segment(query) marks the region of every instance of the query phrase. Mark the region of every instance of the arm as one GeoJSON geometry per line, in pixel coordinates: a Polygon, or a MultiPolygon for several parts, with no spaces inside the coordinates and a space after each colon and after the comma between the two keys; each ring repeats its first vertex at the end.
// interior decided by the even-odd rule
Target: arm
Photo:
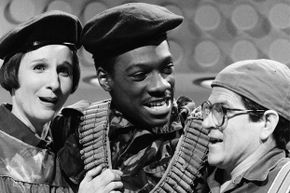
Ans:
{"type": "Polygon", "coordinates": [[[51,130],[53,139],[54,147],[54,153],[55,151],[59,160],[61,169],[67,178],[69,178],[74,185],[78,186],[81,180],[84,176],[84,166],[83,161],[80,154],[80,146],[78,136],[78,127],[80,122],[80,118],[82,115],[81,111],[89,105],[89,103],[85,101],[81,101],[63,109],[60,114],[57,115],[51,124],[51,130]]]}

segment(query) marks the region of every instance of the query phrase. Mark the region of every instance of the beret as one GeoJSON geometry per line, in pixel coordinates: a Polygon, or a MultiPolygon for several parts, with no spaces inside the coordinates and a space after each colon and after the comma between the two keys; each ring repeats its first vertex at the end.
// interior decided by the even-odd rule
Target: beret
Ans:
{"type": "Polygon", "coordinates": [[[37,48],[45,45],[52,44],[62,44],[67,45],[72,48],[77,49],[81,47],[80,38],[81,34],[82,26],[78,18],[71,14],[61,11],[53,10],[35,16],[30,19],[29,20],[18,25],[15,28],[8,32],[0,38],[0,58],[3,59],[6,57],[9,57],[18,52],[23,52],[37,48]]]}
{"type": "Polygon", "coordinates": [[[106,10],[97,14],[85,24],[82,35],[82,43],[85,49],[93,55],[94,59],[102,59],[102,58],[115,56],[125,52],[147,44],[151,41],[155,39],[159,40],[161,38],[166,39],[166,32],[178,26],[183,21],[183,17],[170,12],[169,10],[162,6],[144,3],[129,3],[121,5],[106,10]]]}
{"type": "Polygon", "coordinates": [[[259,59],[257,60],[246,60],[237,62],[232,64],[228,66],[219,73],[217,75],[215,79],[212,83],[211,87],[218,86],[223,87],[232,91],[247,98],[268,109],[271,109],[277,111],[279,115],[290,121],[290,69],[286,65],[276,61],[265,59],[259,59]]]}

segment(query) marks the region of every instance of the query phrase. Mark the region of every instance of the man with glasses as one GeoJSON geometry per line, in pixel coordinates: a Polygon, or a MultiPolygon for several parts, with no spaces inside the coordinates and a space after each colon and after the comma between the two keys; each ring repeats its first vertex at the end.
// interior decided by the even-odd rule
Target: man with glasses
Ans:
{"type": "MultiPolygon", "coordinates": [[[[208,186],[207,192],[216,193],[227,192],[249,192],[254,193],[261,192],[265,193],[269,191],[270,187],[275,185],[273,182],[281,168],[288,162],[286,145],[290,138],[290,71],[287,66],[278,62],[264,59],[258,60],[249,60],[237,62],[228,66],[217,75],[211,86],[213,87],[212,92],[208,100],[201,105],[203,120],[203,127],[209,130],[209,138],[210,140],[208,158],[208,162],[211,166],[215,166],[207,178],[208,186]]],[[[277,184],[282,184],[277,179],[277,184]]]]}

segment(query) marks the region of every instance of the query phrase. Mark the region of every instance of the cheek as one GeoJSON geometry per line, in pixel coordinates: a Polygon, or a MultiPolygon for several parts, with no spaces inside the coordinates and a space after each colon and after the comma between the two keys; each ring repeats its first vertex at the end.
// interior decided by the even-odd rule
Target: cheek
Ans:
{"type": "Polygon", "coordinates": [[[227,127],[223,132],[224,144],[224,148],[226,152],[230,152],[233,149],[235,152],[234,148],[235,149],[240,146],[241,134],[237,132],[238,131],[230,127],[227,127]]]}
{"type": "Polygon", "coordinates": [[[232,125],[232,127],[226,128],[229,130],[224,132],[225,138],[225,145],[226,151],[233,152],[237,152],[244,151],[247,147],[250,144],[254,142],[253,135],[253,134],[249,129],[249,128],[242,127],[243,123],[236,123],[235,129],[232,125]]]}
{"type": "Polygon", "coordinates": [[[128,98],[132,98],[129,100],[133,100],[138,98],[143,92],[146,88],[146,84],[140,82],[140,83],[139,83],[132,82],[128,83],[120,85],[116,85],[115,90],[116,88],[116,95],[120,95],[121,94],[128,97],[128,98]]]}
{"type": "Polygon", "coordinates": [[[64,96],[65,95],[69,95],[71,93],[73,86],[73,82],[72,78],[64,78],[60,79],[61,83],[60,82],[61,86],[61,90],[64,96]]]}
{"type": "Polygon", "coordinates": [[[32,77],[29,81],[27,80],[22,80],[24,79],[19,80],[19,85],[18,90],[17,88],[15,92],[20,94],[21,95],[26,96],[31,95],[35,93],[40,89],[41,89],[41,85],[42,85],[41,81],[37,80],[34,80],[32,77]]]}
{"type": "Polygon", "coordinates": [[[19,70],[18,78],[19,88],[24,91],[26,90],[32,92],[34,91],[35,92],[40,89],[46,84],[47,80],[46,81],[46,76],[39,74],[31,72],[33,71],[27,70],[19,70]]]}

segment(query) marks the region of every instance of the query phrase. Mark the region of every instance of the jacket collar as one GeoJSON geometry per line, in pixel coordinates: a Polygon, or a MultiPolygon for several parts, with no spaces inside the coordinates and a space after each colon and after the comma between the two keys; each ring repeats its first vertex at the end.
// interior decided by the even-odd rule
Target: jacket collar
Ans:
{"type": "Polygon", "coordinates": [[[2,104],[0,107],[0,115],[1,113],[0,120],[0,130],[28,144],[42,148],[46,147],[50,142],[51,141],[46,141],[42,140],[35,135],[28,127],[13,114],[11,112],[12,106],[9,104],[2,104]]]}
{"type": "MultiPolygon", "coordinates": [[[[283,150],[276,147],[274,147],[274,148],[270,150],[258,161],[245,172],[241,175],[234,179],[233,178],[232,185],[228,187],[230,188],[230,189],[241,182],[244,178],[248,181],[252,181],[261,182],[267,181],[270,171],[278,165],[280,160],[285,157],[286,157],[286,152],[283,150]]],[[[223,179],[223,170],[221,169],[216,168],[209,176],[207,180],[209,186],[212,192],[219,192],[221,184],[222,184],[221,180],[223,179]]]]}

